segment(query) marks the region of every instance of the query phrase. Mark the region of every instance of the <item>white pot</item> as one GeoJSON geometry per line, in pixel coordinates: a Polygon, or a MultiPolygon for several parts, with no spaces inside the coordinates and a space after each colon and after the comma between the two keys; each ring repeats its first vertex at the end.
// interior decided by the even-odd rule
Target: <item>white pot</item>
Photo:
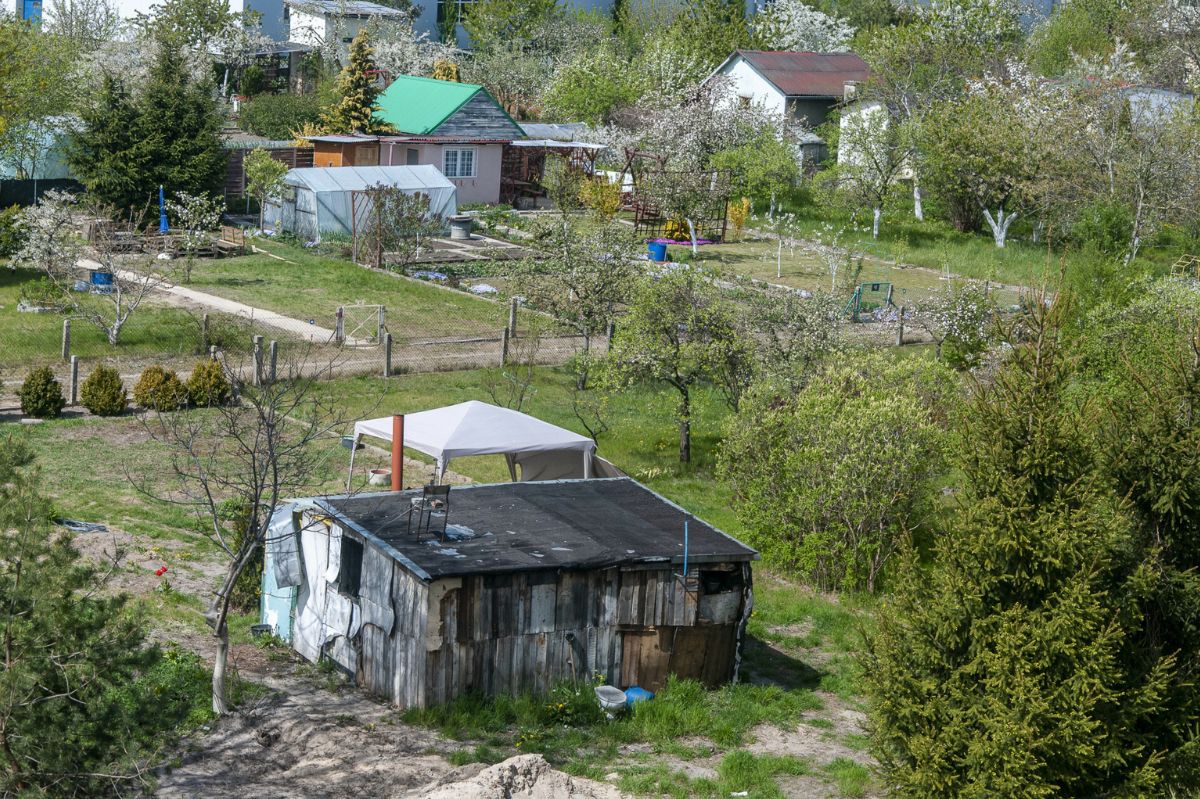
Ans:
{"type": "Polygon", "coordinates": [[[373,469],[369,471],[368,480],[368,484],[375,486],[383,486],[390,485],[392,472],[391,469],[373,469]]]}

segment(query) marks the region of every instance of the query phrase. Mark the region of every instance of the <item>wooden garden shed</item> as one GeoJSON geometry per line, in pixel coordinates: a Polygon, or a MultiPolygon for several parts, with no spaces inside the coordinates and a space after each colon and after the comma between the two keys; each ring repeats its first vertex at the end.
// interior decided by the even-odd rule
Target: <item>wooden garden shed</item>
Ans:
{"type": "Polygon", "coordinates": [[[558,681],[602,675],[609,684],[660,689],[670,673],[714,686],[736,679],[752,597],[751,563],[758,553],[631,479],[621,478],[453,486],[436,532],[416,535],[409,511],[420,490],[312,499],[275,517],[264,572],[264,621],[311,662],[329,658],[354,677],[359,685],[403,708],[436,705],[468,693],[493,695],[548,691],[558,681]]]}

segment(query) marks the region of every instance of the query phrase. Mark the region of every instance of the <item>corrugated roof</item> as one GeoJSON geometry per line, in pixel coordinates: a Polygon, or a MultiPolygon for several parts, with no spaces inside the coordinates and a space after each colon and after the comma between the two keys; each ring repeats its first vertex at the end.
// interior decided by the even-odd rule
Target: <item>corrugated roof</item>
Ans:
{"type": "Polygon", "coordinates": [[[742,562],[756,559],[758,553],[628,477],[620,478],[510,483],[451,487],[447,519],[449,534],[444,545],[428,534],[419,540],[408,530],[408,509],[416,491],[327,498],[322,502],[361,534],[385,544],[430,577],[553,569],[593,569],[626,563],[648,562],[681,563],[684,555],[683,537],[684,519],[688,520],[688,558],[693,565],[708,562],[742,562]]]}
{"type": "Polygon", "coordinates": [[[842,97],[844,84],[849,81],[866,81],[869,75],[869,67],[859,56],[853,53],[825,53],[739,50],[735,53],[740,56],[766,79],[787,96],[842,97]]]}
{"type": "Polygon", "coordinates": [[[313,13],[331,14],[343,16],[406,16],[409,12],[363,0],[287,0],[287,5],[298,10],[313,13]]]}
{"type": "Polygon", "coordinates": [[[546,139],[560,141],[572,141],[577,140],[588,133],[588,126],[582,123],[519,123],[526,136],[532,139],[546,139]]]}
{"type": "Polygon", "coordinates": [[[283,181],[288,185],[308,188],[318,193],[363,190],[380,184],[402,188],[453,188],[453,184],[433,165],[410,166],[318,167],[291,169],[283,181]]]}
{"type": "Polygon", "coordinates": [[[331,134],[325,135],[303,136],[299,138],[314,142],[337,143],[366,143],[378,141],[378,137],[367,135],[345,134],[331,134]]]}
{"type": "Polygon", "coordinates": [[[480,91],[483,86],[411,76],[400,76],[377,98],[379,109],[377,116],[402,133],[425,135],[433,131],[480,91]]]}

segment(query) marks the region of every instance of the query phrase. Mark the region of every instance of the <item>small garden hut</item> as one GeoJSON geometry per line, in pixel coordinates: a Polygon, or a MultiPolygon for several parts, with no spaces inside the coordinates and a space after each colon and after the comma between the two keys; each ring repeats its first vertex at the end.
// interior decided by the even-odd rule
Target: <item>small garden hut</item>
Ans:
{"type": "Polygon", "coordinates": [[[327,659],[355,678],[359,685],[403,708],[428,707],[471,693],[498,695],[549,691],[557,682],[601,675],[608,684],[660,690],[670,673],[714,686],[736,679],[752,598],[751,564],[757,553],[628,477],[477,485],[449,488],[434,533],[424,533],[412,509],[422,498],[421,490],[308,499],[282,509],[271,522],[264,571],[262,620],[312,663],[327,659]]]}
{"type": "Polygon", "coordinates": [[[444,219],[456,213],[456,188],[434,166],[405,166],[314,167],[290,170],[284,177],[284,190],[279,197],[269,199],[264,209],[264,223],[268,229],[293,233],[304,240],[319,241],[324,234],[332,233],[352,236],[354,228],[354,195],[381,186],[400,189],[407,194],[423,194],[428,198],[431,214],[444,219]]]}

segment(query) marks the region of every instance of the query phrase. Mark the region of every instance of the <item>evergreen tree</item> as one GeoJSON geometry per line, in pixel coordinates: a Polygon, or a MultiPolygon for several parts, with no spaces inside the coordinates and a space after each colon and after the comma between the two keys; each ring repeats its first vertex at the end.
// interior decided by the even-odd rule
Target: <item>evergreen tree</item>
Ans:
{"type": "Polygon", "coordinates": [[[91,194],[102,202],[121,207],[131,207],[145,202],[147,198],[146,164],[132,158],[137,139],[138,115],[137,109],[122,80],[106,74],[97,102],[84,108],[81,114],[83,126],[74,137],[67,157],[72,169],[91,194]]]}
{"type": "Polygon", "coordinates": [[[0,792],[5,796],[97,796],[122,778],[117,762],[138,754],[139,737],[130,725],[152,700],[162,706],[163,698],[120,696],[115,692],[156,659],[156,650],[143,648],[142,625],[125,610],[125,598],[94,590],[103,582],[92,568],[82,564],[67,535],[54,535],[50,527],[51,505],[38,494],[29,450],[10,436],[0,441],[0,649],[0,792]]]}
{"type": "Polygon", "coordinates": [[[161,41],[146,85],[139,96],[131,99],[118,78],[106,77],[98,103],[84,112],[84,127],[75,137],[70,162],[84,184],[97,199],[124,208],[143,206],[154,197],[160,184],[175,193],[214,194],[222,189],[228,158],[219,138],[222,122],[209,80],[194,81],[179,48],[161,41]]]}
{"type": "Polygon", "coordinates": [[[1163,727],[1178,723],[1165,703],[1175,677],[1175,657],[1146,651],[1138,639],[1140,599],[1154,594],[1156,577],[1131,548],[1130,524],[1121,504],[1098,471],[1083,417],[1066,399],[1070,370],[1057,339],[1062,307],[1032,310],[1021,339],[991,386],[980,390],[970,411],[960,465],[967,485],[951,526],[939,537],[933,569],[924,569],[910,556],[893,600],[884,607],[866,668],[876,725],[875,748],[895,795],[912,797],[957,796],[1049,797],[1146,796],[1165,789],[1162,757],[1163,727]]]}
{"type": "Polygon", "coordinates": [[[222,190],[227,166],[227,154],[221,144],[220,133],[223,123],[214,98],[213,86],[208,79],[196,81],[191,76],[181,50],[162,41],[145,89],[138,102],[138,139],[131,154],[135,162],[147,164],[145,194],[150,194],[161,184],[172,193],[215,194],[222,190]]]}
{"type": "Polygon", "coordinates": [[[379,109],[376,101],[379,93],[374,73],[376,69],[367,29],[363,28],[356,36],[351,44],[349,62],[342,70],[337,81],[337,98],[323,117],[324,126],[332,132],[339,133],[387,131],[387,126],[374,116],[379,109]]]}

